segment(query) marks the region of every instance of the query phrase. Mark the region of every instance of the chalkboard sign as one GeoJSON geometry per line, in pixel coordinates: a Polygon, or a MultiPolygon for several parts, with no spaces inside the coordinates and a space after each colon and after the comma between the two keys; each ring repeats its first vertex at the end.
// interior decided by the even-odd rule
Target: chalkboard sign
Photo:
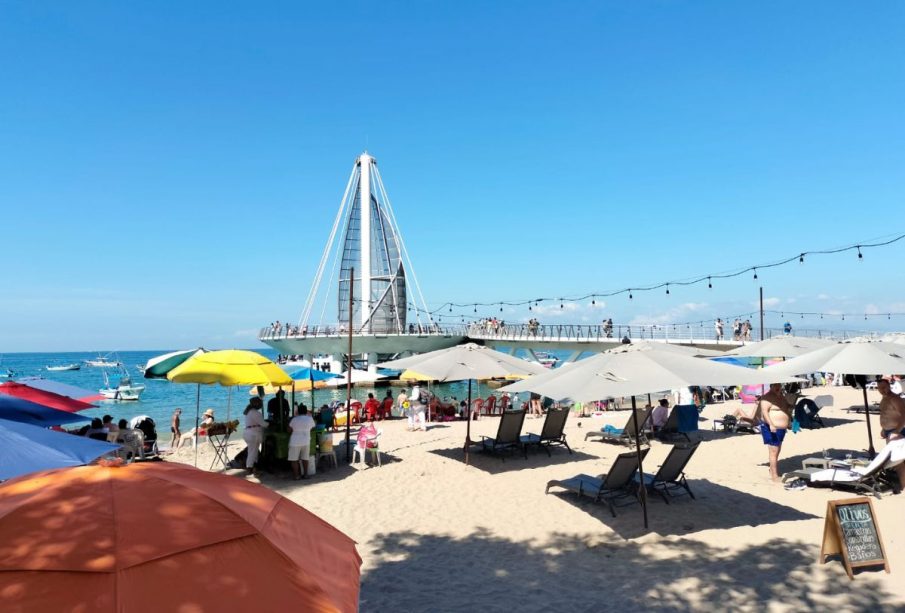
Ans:
{"type": "Polygon", "coordinates": [[[823,541],[821,549],[821,562],[825,563],[828,556],[841,554],[844,566],[849,577],[854,578],[852,568],[872,566],[883,566],[887,573],[890,572],[879,530],[876,523],[872,501],[865,497],[847,499],[828,502],[823,541]]]}

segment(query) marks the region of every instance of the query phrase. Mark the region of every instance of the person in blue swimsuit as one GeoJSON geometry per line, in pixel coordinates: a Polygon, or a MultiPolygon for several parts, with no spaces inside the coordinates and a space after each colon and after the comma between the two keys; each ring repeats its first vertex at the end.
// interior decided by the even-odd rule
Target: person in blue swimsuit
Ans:
{"type": "Polygon", "coordinates": [[[781,480],[778,471],[778,459],[786,432],[791,423],[792,406],[786,400],[783,393],[781,384],[771,384],[769,391],[762,396],[758,403],[758,412],[761,418],[761,432],[764,443],[768,449],[769,470],[771,479],[775,482],[781,480]]]}

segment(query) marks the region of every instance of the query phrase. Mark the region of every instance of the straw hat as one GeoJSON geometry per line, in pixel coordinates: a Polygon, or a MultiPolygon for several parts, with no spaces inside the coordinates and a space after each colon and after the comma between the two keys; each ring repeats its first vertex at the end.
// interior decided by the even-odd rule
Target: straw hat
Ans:
{"type": "Polygon", "coordinates": [[[212,409],[208,409],[203,413],[203,417],[213,417],[214,415],[214,410],[212,409]]]}

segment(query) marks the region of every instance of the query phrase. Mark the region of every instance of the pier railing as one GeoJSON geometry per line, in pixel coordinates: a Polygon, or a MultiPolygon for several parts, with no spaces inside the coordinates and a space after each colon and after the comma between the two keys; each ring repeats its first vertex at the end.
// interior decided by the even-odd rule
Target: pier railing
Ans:
{"type": "MultiPolygon", "coordinates": [[[[348,334],[348,329],[343,323],[312,326],[302,326],[282,325],[278,327],[268,326],[259,330],[258,340],[303,339],[308,338],[341,337],[348,334]]],[[[373,336],[377,337],[398,336],[465,336],[467,325],[412,324],[398,331],[376,332],[368,330],[353,330],[353,334],[357,336],[373,336]]]]}
{"type": "MultiPolygon", "coordinates": [[[[681,342],[706,341],[718,340],[714,327],[686,325],[628,325],[624,324],[608,326],[602,325],[549,324],[545,325],[517,324],[495,325],[489,323],[468,325],[466,334],[470,338],[501,341],[509,340],[521,342],[543,341],[604,342],[611,339],[618,341],[624,338],[632,340],[672,340],[681,342]]],[[[876,335],[870,332],[809,329],[793,329],[794,336],[843,340],[850,338],[876,335]]],[[[722,340],[756,341],[760,339],[759,330],[751,329],[748,335],[738,338],[734,337],[731,331],[722,335],[722,340]]],[[[786,334],[782,328],[764,328],[764,339],[786,334]]]]}

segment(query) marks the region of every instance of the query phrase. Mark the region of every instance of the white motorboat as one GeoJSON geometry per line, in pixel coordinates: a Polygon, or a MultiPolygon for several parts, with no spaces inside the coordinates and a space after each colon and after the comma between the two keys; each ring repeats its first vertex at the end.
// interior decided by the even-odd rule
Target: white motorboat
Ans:
{"type": "Polygon", "coordinates": [[[132,384],[131,378],[128,374],[125,369],[121,369],[121,375],[112,385],[105,370],[104,374],[105,387],[100,389],[99,393],[107,399],[125,401],[138,401],[146,386],[142,384],[132,384]]]}
{"type": "Polygon", "coordinates": [[[86,365],[91,367],[110,368],[117,368],[122,366],[122,363],[118,360],[114,360],[110,358],[111,353],[105,356],[98,356],[96,359],[84,361],[86,365]]]}
{"type": "Polygon", "coordinates": [[[539,363],[547,368],[551,368],[555,367],[559,360],[557,357],[547,352],[538,351],[534,353],[539,363]]]}
{"type": "Polygon", "coordinates": [[[67,371],[71,371],[80,370],[81,366],[79,363],[70,363],[72,364],[58,365],[50,365],[46,366],[46,370],[52,372],[67,371]]]}

